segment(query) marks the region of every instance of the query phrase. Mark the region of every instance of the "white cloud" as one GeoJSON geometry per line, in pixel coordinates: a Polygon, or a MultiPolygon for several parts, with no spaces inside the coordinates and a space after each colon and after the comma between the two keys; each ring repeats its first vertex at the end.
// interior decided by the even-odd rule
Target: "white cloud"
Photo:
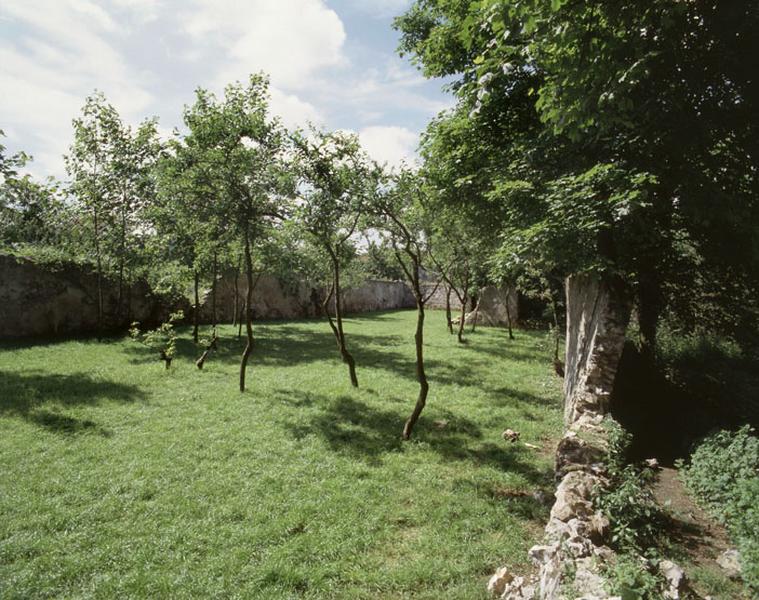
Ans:
{"type": "MultiPolygon", "coordinates": [[[[246,79],[249,73],[262,70],[270,75],[274,84],[292,89],[307,87],[315,73],[323,68],[347,63],[342,51],[346,36],[342,21],[337,14],[326,6],[322,0],[249,0],[242,2],[235,0],[194,0],[194,11],[179,13],[185,29],[197,44],[218,47],[229,60],[218,74],[217,85],[223,85],[231,81],[246,79]]],[[[199,59],[203,54],[195,54],[199,59]]]]}
{"type": "Polygon", "coordinates": [[[391,17],[399,15],[405,12],[407,8],[411,5],[412,0],[353,0],[355,6],[361,10],[376,17],[391,17]]]}
{"type": "Polygon", "coordinates": [[[271,100],[270,104],[271,112],[281,118],[284,125],[288,127],[304,127],[308,122],[312,122],[317,125],[323,125],[324,121],[324,117],[316,107],[309,103],[302,100],[295,95],[284,92],[273,85],[270,89],[271,100]]]}
{"type": "Polygon", "coordinates": [[[392,167],[397,167],[403,162],[411,163],[415,162],[415,153],[418,142],[418,135],[407,128],[396,126],[370,126],[359,131],[359,139],[362,145],[371,157],[381,163],[386,163],[392,167]]]}
{"type": "Polygon", "coordinates": [[[63,162],[60,156],[65,152],[71,137],[71,122],[84,102],[85,96],[97,88],[103,91],[114,105],[130,120],[138,120],[153,98],[141,84],[141,78],[112,44],[110,38],[117,33],[117,26],[107,11],[94,3],[83,0],[39,0],[33,3],[20,0],[5,0],[0,7],[0,17],[26,33],[15,38],[7,37],[0,41],[0,91],[0,114],[3,122],[11,123],[18,134],[27,136],[22,140],[8,138],[18,147],[31,148],[39,163],[31,168],[36,172],[43,167],[58,175],[63,175],[63,162]]]}
{"type": "Polygon", "coordinates": [[[379,26],[365,15],[383,12],[401,13],[409,0],[358,0],[342,10],[364,13],[362,20],[351,21],[351,58],[347,57],[345,28],[339,15],[321,0],[0,0],[0,20],[3,26],[0,50],[0,127],[6,131],[9,152],[24,149],[35,156],[32,173],[64,175],[62,157],[72,138],[71,122],[92,90],[100,89],[128,123],[135,124],[146,116],[159,115],[163,134],[181,124],[181,105],[193,102],[192,90],[201,85],[219,94],[227,83],[246,80],[251,72],[262,70],[271,75],[271,109],[288,127],[304,126],[309,120],[321,127],[353,129],[361,133],[362,142],[377,159],[395,165],[403,158],[413,159],[417,139],[413,129],[423,126],[424,120],[450,105],[426,81],[383,47],[375,46],[374,36],[362,37],[362,28],[379,26]]]}

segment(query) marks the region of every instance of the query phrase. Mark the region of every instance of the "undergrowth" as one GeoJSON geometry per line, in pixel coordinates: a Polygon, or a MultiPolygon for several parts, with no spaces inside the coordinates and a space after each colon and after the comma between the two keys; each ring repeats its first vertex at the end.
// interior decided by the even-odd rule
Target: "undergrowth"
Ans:
{"type": "Polygon", "coordinates": [[[652,568],[661,559],[659,548],[666,545],[661,533],[665,517],[655,500],[650,489],[650,484],[655,476],[652,470],[628,462],[631,435],[616,421],[610,418],[605,421],[609,449],[606,462],[609,484],[596,492],[596,505],[610,520],[610,546],[617,552],[617,559],[606,571],[611,593],[619,595],[625,600],[653,600],[661,597],[664,581],[652,568]],[[646,557],[647,561],[641,560],[641,556],[646,557]]]}
{"type": "Polygon", "coordinates": [[[682,468],[686,484],[698,498],[720,520],[728,527],[741,555],[742,575],[747,586],[755,593],[759,594],[759,440],[754,429],[747,425],[736,431],[720,431],[707,437],[697,446],[690,459],[690,464],[682,468]]]}

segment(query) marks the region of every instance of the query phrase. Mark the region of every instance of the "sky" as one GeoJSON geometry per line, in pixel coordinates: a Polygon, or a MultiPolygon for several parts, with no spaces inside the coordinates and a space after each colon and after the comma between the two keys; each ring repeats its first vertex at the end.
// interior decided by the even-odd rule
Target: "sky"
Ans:
{"type": "Polygon", "coordinates": [[[2,142],[11,153],[22,149],[35,157],[28,169],[35,176],[65,177],[63,157],[72,139],[71,120],[78,115],[86,96],[96,89],[102,91],[127,123],[135,125],[147,117],[158,116],[161,133],[167,137],[181,124],[182,106],[192,103],[198,85],[220,94],[226,84],[237,80],[245,81],[250,73],[262,70],[271,76],[271,108],[289,127],[302,126],[310,121],[329,129],[342,129],[357,132],[364,147],[375,159],[395,165],[414,156],[419,136],[430,118],[454,103],[441,89],[442,82],[425,80],[410,62],[397,56],[398,34],[391,28],[392,18],[405,10],[412,0],[1,0],[0,5],[0,127],[7,136],[2,142]]]}

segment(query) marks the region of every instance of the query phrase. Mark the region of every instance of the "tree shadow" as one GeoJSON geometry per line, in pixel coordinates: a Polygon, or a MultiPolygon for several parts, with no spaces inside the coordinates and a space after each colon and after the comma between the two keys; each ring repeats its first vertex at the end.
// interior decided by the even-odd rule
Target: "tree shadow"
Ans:
{"type": "Polygon", "coordinates": [[[110,432],[88,419],[80,419],[48,410],[47,405],[56,405],[64,407],[83,406],[94,406],[104,401],[131,402],[145,399],[145,394],[136,386],[109,381],[97,380],[85,373],[63,374],[53,374],[36,371],[29,371],[18,373],[0,371],[0,388],[3,392],[0,402],[0,417],[9,416],[18,417],[49,431],[62,434],[69,435],[91,432],[109,437],[110,432]]]}
{"type": "Polygon", "coordinates": [[[552,473],[546,472],[541,481],[531,481],[534,487],[530,490],[508,488],[492,482],[467,479],[457,480],[456,486],[469,488],[479,496],[501,506],[505,506],[509,512],[521,520],[534,522],[541,525],[548,521],[551,505],[555,497],[552,485],[552,473]]]}
{"type": "MultiPolygon", "coordinates": [[[[311,417],[309,422],[285,426],[297,440],[310,435],[315,435],[324,439],[333,451],[375,466],[381,465],[387,454],[401,451],[404,443],[400,438],[405,416],[401,416],[398,411],[375,408],[347,395],[342,395],[336,398],[311,394],[310,401],[315,401],[323,410],[311,417]]],[[[434,411],[437,420],[423,414],[415,426],[413,440],[424,444],[447,461],[458,461],[491,466],[504,470],[520,472],[527,480],[535,483],[545,481],[546,475],[524,459],[528,457],[527,451],[519,446],[484,441],[481,429],[475,422],[445,410],[438,410],[434,411]]],[[[292,395],[290,390],[280,390],[284,396],[292,395]]]]}

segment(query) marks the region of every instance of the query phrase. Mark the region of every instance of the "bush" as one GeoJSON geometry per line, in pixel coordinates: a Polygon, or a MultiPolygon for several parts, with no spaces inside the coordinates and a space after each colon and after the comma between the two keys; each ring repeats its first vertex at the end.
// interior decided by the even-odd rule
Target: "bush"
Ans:
{"type": "Polygon", "coordinates": [[[744,581],[755,592],[759,592],[759,440],[751,427],[745,426],[735,432],[720,431],[705,438],[697,447],[691,457],[690,465],[683,469],[686,484],[695,494],[729,529],[740,551],[744,581]]]}
{"type": "Polygon", "coordinates": [[[611,535],[611,544],[618,552],[642,554],[646,549],[657,547],[664,518],[649,488],[649,484],[654,476],[651,470],[642,468],[627,461],[631,439],[630,434],[618,423],[612,419],[607,419],[605,423],[608,433],[609,450],[606,462],[610,485],[597,493],[596,506],[610,519],[611,535]]]}
{"type": "Polygon", "coordinates": [[[609,579],[609,591],[613,594],[620,596],[624,600],[646,600],[661,597],[662,582],[660,577],[650,571],[645,564],[634,556],[621,556],[606,574],[609,579]]]}

